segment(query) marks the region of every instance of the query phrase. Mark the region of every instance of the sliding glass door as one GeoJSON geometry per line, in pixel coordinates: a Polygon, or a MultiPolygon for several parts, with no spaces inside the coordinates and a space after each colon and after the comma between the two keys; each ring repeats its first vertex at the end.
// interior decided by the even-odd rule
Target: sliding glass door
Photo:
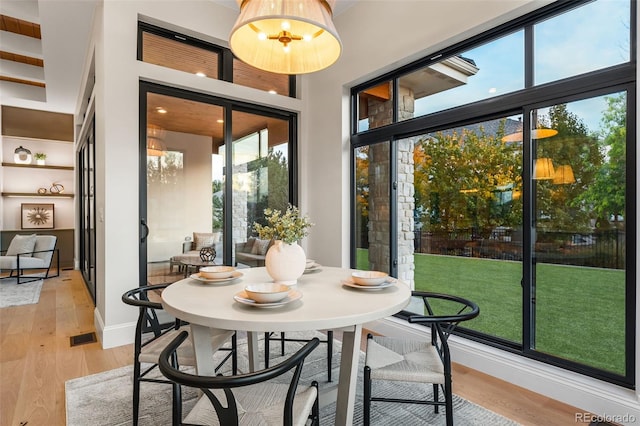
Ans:
{"type": "Polygon", "coordinates": [[[170,283],[196,272],[204,247],[216,264],[236,265],[240,267],[263,266],[267,246],[262,243],[248,246],[248,242],[256,242],[252,223],[262,220],[264,209],[268,207],[280,209],[295,201],[292,196],[292,170],[290,164],[294,151],[291,142],[293,115],[155,85],[142,84],[141,103],[144,107],[141,113],[140,173],[141,195],[140,216],[141,236],[141,283],[152,284],[170,283]]]}

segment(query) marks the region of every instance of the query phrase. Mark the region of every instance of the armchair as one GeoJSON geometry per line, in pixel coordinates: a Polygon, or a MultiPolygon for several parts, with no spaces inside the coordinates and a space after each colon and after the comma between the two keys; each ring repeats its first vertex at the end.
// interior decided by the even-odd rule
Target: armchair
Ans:
{"type": "Polygon", "coordinates": [[[1,252],[0,259],[0,270],[9,270],[10,274],[1,278],[17,278],[17,284],[22,284],[33,281],[59,276],[59,249],[56,249],[57,237],[50,235],[16,235],[11,242],[7,250],[1,252]],[[44,271],[44,277],[41,273],[37,275],[25,275],[25,270],[29,270],[44,271]],[[52,261],[55,255],[56,261],[56,275],[50,275],[52,261]]]}

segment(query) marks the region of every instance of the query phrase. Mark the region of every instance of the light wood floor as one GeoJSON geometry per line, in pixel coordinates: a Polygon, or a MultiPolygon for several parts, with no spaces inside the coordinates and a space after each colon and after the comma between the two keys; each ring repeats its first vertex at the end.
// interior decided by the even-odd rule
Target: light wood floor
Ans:
{"type": "MultiPolygon", "coordinates": [[[[70,347],[70,337],[93,331],[93,303],[78,271],[63,271],[59,277],[45,280],[39,303],[35,304],[0,309],[0,426],[39,426],[66,425],[64,384],[66,380],[112,369],[130,364],[133,350],[131,345],[106,350],[102,350],[99,342],[70,347]]],[[[459,365],[454,365],[454,393],[525,425],[575,425],[575,414],[579,410],[459,365]]]]}

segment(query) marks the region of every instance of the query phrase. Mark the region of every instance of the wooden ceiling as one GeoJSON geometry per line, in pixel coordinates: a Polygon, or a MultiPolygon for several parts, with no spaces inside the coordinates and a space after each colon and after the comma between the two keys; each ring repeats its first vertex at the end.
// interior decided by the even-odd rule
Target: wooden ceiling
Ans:
{"type": "MultiPolygon", "coordinates": [[[[41,29],[39,24],[12,17],[5,15],[0,15],[0,30],[10,32],[16,34],[41,40],[41,29]]],[[[44,64],[42,59],[0,50],[0,59],[21,63],[43,68],[44,64]]],[[[44,83],[27,79],[19,78],[14,76],[0,75],[0,80],[40,87],[45,87],[44,83]]]]}
{"type": "MultiPolygon", "coordinates": [[[[147,98],[147,120],[148,124],[159,126],[165,130],[211,137],[214,144],[219,145],[224,142],[224,108],[220,106],[158,94],[150,93],[147,98]]],[[[281,119],[235,111],[232,115],[233,121],[232,138],[235,140],[267,128],[281,128],[285,122],[281,119]]]]}

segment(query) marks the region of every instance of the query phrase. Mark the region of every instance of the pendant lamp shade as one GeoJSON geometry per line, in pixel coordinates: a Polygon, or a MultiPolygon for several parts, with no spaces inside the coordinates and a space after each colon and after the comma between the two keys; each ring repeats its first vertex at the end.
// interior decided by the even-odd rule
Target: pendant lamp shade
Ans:
{"type": "MultiPolygon", "coordinates": [[[[532,129],[531,134],[532,139],[542,139],[554,136],[559,132],[556,129],[540,128],[538,129],[532,129]]],[[[506,135],[502,138],[502,142],[521,142],[523,139],[523,132],[520,131],[506,135]]]]}
{"type": "Polygon", "coordinates": [[[560,165],[555,169],[555,173],[553,179],[553,184],[568,184],[575,183],[575,179],[573,171],[571,165],[560,165]]]}
{"type": "Polygon", "coordinates": [[[534,174],[533,179],[538,180],[549,180],[554,178],[555,174],[554,167],[551,158],[539,158],[535,160],[534,174]]]}
{"type": "Polygon", "coordinates": [[[281,74],[302,74],[314,72],[325,68],[333,64],[341,54],[342,44],[332,20],[332,11],[335,0],[237,0],[240,6],[240,14],[230,34],[229,43],[233,54],[244,62],[258,69],[281,74]]]}
{"type": "Polygon", "coordinates": [[[156,125],[149,125],[147,128],[147,156],[161,156],[165,155],[166,147],[164,143],[164,139],[167,131],[156,125]]]}

